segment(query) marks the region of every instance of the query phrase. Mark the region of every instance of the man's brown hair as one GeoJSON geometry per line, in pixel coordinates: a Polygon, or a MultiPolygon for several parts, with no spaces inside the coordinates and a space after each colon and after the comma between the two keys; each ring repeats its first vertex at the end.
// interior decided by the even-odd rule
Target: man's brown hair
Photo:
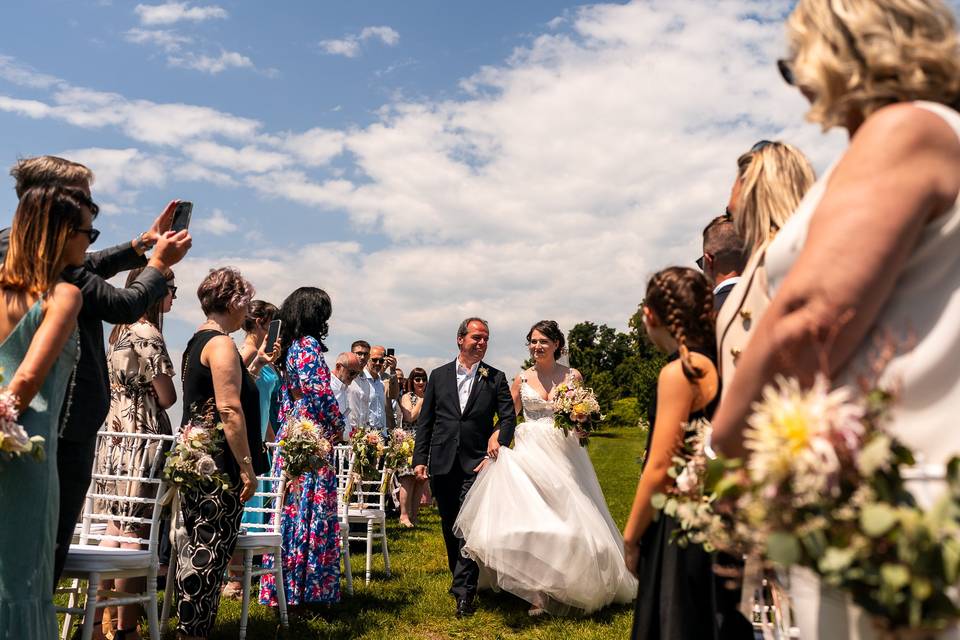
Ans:
{"type": "Polygon", "coordinates": [[[732,272],[741,273],[747,259],[743,240],[738,233],[735,224],[729,216],[722,215],[713,219],[705,228],[703,232],[703,253],[712,255],[713,272],[723,274],[732,272]]]}
{"type": "Polygon", "coordinates": [[[15,180],[15,190],[19,200],[30,188],[46,185],[65,185],[75,187],[88,187],[94,180],[94,174],[90,169],[79,163],[55,156],[46,155],[36,157],[19,159],[11,169],[10,174],[15,180]]]}

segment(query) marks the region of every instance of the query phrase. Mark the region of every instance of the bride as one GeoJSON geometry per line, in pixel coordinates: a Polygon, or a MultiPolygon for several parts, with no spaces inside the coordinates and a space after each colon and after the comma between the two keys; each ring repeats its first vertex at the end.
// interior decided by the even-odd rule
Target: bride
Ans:
{"type": "Polygon", "coordinates": [[[496,460],[485,460],[479,476],[465,498],[453,530],[464,540],[463,554],[476,561],[481,567],[481,582],[514,594],[533,604],[529,614],[586,615],[613,602],[628,603],[636,597],[637,581],[625,568],[622,537],[610,515],[592,465],[576,434],[567,435],[553,424],[552,391],[559,383],[582,380],[579,372],[557,362],[566,341],[555,321],[540,321],[532,327],[526,338],[534,366],[518,375],[512,386],[514,404],[525,420],[516,427],[514,449],[501,448],[496,460]]]}

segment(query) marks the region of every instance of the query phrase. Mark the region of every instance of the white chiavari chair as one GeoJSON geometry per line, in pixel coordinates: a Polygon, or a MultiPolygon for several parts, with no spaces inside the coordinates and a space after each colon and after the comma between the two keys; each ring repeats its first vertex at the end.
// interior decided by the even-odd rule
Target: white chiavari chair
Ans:
{"type": "Polygon", "coordinates": [[[341,537],[341,556],[343,563],[343,575],[346,581],[346,593],[353,595],[352,569],[350,551],[349,523],[347,515],[347,507],[345,495],[350,476],[352,472],[352,462],[351,447],[347,445],[336,445],[333,450],[334,468],[337,475],[337,501],[338,515],[341,537]]]}
{"type": "MultiPolygon", "coordinates": [[[[371,576],[374,537],[379,536],[386,575],[391,576],[389,553],[386,532],[386,491],[384,487],[390,472],[385,469],[378,471],[374,478],[354,481],[348,503],[344,505],[346,510],[346,526],[341,525],[348,534],[346,547],[352,541],[362,541],[366,543],[365,584],[369,584],[371,576]],[[349,535],[350,524],[365,524],[365,535],[349,535]]],[[[345,473],[344,483],[349,483],[352,472],[352,453],[349,453],[350,471],[345,473]]]]}
{"type": "Polygon", "coordinates": [[[160,638],[160,630],[157,602],[158,542],[161,514],[160,503],[167,486],[162,474],[166,458],[164,454],[173,444],[175,437],[165,435],[100,431],[98,435],[98,457],[84,508],[77,543],[70,546],[62,577],[74,580],[75,589],[69,596],[67,606],[57,608],[58,613],[65,613],[63,634],[68,632],[74,615],[83,614],[81,640],[90,640],[94,630],[96,610],[107,607],[141,604],[145,609],[151,638],[160,638]],[[147,583],[143,593],[134,594],[100,590],[103,580],[144,577],[147,583]],[[132,504],[146,505],[139,516],[121,516],[110,513],[112,506],[123,508],[132,504]],[[131,533],[111,534],[102,525],[109,522],[135,525],[139,530],[131,533]],[[142,497],[129,490],[131,481],[151,488],[152,497],[142,497]],[[137,549],[100,546],[101,541],[139,545],[137,549]],[[87,582],[85,598],[78,585],[83,579],[87,582]],[[142,455],[137,462],[138,453],[146,449],[153,452],[152,456],[142,455]],[[113,491],[103,491],[104,482],[113,487],[113,491]],[[103,461],[105,455],[112,462],[108,465],[103,461]]]}

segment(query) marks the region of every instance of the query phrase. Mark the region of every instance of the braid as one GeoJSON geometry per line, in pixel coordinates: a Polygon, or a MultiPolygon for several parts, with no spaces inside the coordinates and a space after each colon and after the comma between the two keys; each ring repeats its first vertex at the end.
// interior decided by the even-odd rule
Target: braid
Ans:
{"type": "Polygon", "coordinates": [[[647,294],[648,303],[662,320],[669,334],[677,342],[679,357],[684,375],[692,381],[703,377],[706,372],[694,365],[689,346],[690,341],[698,347],[714,351],[712,335],[713,331],[713,296],[702,275],[685,268],[675,267],[658,272],[651,279],[647,294]],[[694,310],[699,306],[699,314],[694,310]]]}

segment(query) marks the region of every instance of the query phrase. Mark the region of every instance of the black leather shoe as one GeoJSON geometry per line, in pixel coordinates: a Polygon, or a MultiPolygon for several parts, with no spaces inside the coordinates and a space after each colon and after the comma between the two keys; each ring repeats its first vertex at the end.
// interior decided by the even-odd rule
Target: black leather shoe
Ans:
{"type": "Polygon", "coordinates": [[[469,617],[475,614],[476,609],[471,598],[457,598],[456,615],[457,618],[469,617]]]}

